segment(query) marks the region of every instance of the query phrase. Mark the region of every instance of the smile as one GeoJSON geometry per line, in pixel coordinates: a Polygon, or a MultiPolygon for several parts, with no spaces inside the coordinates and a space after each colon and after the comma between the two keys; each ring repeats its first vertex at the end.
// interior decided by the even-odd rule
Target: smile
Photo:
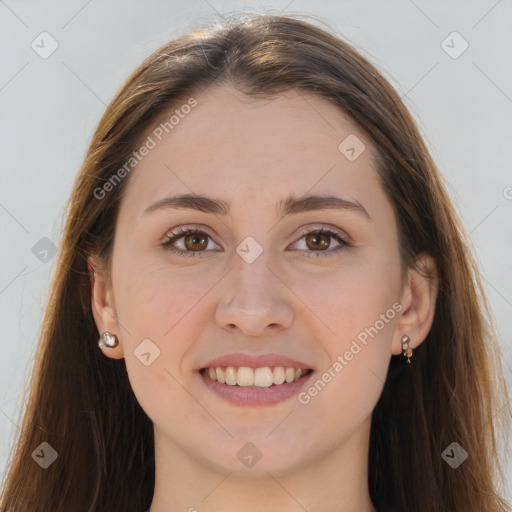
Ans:
{"type": "Polygon", "coordinates": [[[216,395],[229,403],[239,406],[266,406],[275,404],[296,395],[310,378],[313,373],[313,369],[305,369],[279,366],[271,367],[242,367],[228,366],[226,367],[214,367],[202,368],[199,372],[201,379],[206,387],[216,395]]]}
{"type": "Polygon", "coordinates": [[[243,366],[237,368],[232,365],[227,367],[217,367],[203,368],[201,371],[203,375],[214,381],[232,386],[267,388],[271,386],[276,386],[297,381],[303,376],[311,372],[313,370],[279,366],[273,367],[264,367],[254,368],[243,366]]]}

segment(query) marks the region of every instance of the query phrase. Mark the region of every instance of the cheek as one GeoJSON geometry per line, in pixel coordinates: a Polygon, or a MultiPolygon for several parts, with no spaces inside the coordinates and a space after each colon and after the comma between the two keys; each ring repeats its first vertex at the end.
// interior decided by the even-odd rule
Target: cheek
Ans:
{"type": "Polygon", "coordinates": [[[199,338],[202,327],[194,312],[208,288],[202,280],[192,279],[190,273],[171,271],[166,265],[149,263],[139,267],[126,268],[126,273],[119,272],[114,283],[119,319],[123,326],[123,337],[124,355],[131,386],[138,402],[152,420],[159,424],[181,424],[188,421],[188,417],[197,414],[189,395],[185,392],[182,384],[185,379],[183,361],[195,340],[199,338]]]}
{"type": "Polygon", "coordinates": [[[320,411],[328,409],[341,421],[355,424],[371,412],[382,391],[391,355],[391,343],[400,308],[398,301],[400,287],[400,266],[397,252],[390,251],[377,254],[368,254],[354,259],[352,263],[332,274],[303,280],[294,289],[308,307],[306,315],[318,325],[318,337],[327,355],[324,368],[319,369],[317,378],[307,390],[302,403],[310,402],[312,407],[320,411]]]}
{"type": "Polygon", "coordinates": [[[342,287],[330,289],[331,301],[325,298],[311,301],[324,321],[335,334],[324,328],[325,335],[318,337],[327,355],[324,366],[318,369],[316,376],[303,391],[299,397],[299,402],[310,418],[323,417],[323,423],[314,428],[319,428],[318,436],[327,438],[334,431],[343,432],[348,436],[359,428],[363,421],[370,416],[382,393],[391,356],[391,343],[397,316],[393,297],[384,286],[376,287],[367,274],[361,275],[361,280],[357,280],[357,274],[351,273],[350,278],[340,279],[342,287]],[[369,287],[362,286],[365,282],[369,287]]]}
{"type": "Polygon", "coordinates": [[[165,265],[148,263],[143,265],[118,265],[113,284],[116,296],[116,307],[121,330],[127,368],[141,378],[141,383],[148,384],[150,379],[157,385],[159,381],[167,381],[171,378],[167,371],[180,380],[182,372],[181,362],[192,341],[199,335],[193,329],[199,329],[199,325],[195,325],[187,322],[204,292],[204,286],[184,274],[172,272],[165,265]],[[181,329],[185,325],[190,336],[183,336],[181,329]]]}
{"type": "Polygon", "coordinates": [[[331,272],[300,276],[291,287],[305,305],[304,314],[309,324],[313,322],[318,325],[318,335],[328,347],[330,354],[333,358],[341,352],[348,349],[351,341],[358,338],[363,341],[367,330],[376,324],[379,334],[389,337],[397,313],[392,307],[399,297],[400,287],[400,268],[398,257],[375,256],[368,254],[347,259],[346,264],[331,272]]]}
{"type": "Polygon", "coordinates": [[[118,273],[114,286],[116,290],[116,303],[120,319],[126,323],[127,330],[131,333],[132,337],[148,337],[157,340],[165,345],[167,341],[173,334],[173,330],[183,322],[187,322],[187,316],[209,289],[208,283],[203,279],[196,279],[190,269],[173,269],[163,262],[152,263],[148,262],[139,265],[135,264],[125,267],[127,271],[118,273]]]}

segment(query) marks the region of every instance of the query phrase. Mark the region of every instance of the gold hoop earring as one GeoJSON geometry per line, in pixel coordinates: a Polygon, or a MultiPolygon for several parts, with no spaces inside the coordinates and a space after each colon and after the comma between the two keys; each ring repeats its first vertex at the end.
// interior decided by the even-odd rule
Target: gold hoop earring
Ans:
{"type": "Polygon", "coordinates": [[[408,335],[403,335],[401,339],[402,345],[403,355],[408,358],[407,359],[407,363],[411,364],[410,363],[410,358],[411,358],[413,354],[413,350],[409,345],[410,339],[408,335]]]}

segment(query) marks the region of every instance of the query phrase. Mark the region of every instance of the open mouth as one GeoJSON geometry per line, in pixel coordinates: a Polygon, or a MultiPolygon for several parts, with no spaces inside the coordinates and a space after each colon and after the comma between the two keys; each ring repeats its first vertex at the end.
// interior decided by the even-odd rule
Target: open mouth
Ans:
{"type": "Polygon", "coordinates": [[[217,367],[203,368],[199,371],[204,377],[222,384],[250,388],[265,388],[274,387],[295,382],[308,375],[314,370],[279,366],[271,367],[268,366],[255,368],[242,366],[240,367],[229,366],[227,367],[217,367]]]}

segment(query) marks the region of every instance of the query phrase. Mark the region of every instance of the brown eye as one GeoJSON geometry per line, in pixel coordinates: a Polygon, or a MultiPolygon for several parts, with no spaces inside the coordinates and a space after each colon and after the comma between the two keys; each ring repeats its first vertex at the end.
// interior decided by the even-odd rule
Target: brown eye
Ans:
{"type": "Polygon", "coordinates": [[[185,247],[191,251],[202,250],[206,248],[208,244],[208,235],[201,233],[193,233],[195,234],[190,234],[183,237],[185,247]]]}
{"type": "Polygon", "coordinates": [[[211,240],[208,234],[197,229],[186,229],[178,228],[175,233],[170,233],[167,240],[161,244],[165,249],[176,254],[187,256],[198,256],[207,255],[209,251],[206,251],[208,245],[211,240]],[[176,245],[179,243],[178,248],[176,245]]]}
{"type": "Polygon", "coordinates": [[[306,236],[306,242],[309,249],[315,250],[319,250],[328,249],[331,243],[332,235],[328,235],[324,233],[313,233],[306,236]]]}
{"type": "Polygon", "coordinates": [[[335,231],[329,229],[321,228],[322,229],[308,230],[301,229],[302,238],[297,243],[303,247],[298,247],[305,256],[312,257],[331,257],[352,246],[351,244],[345,240],[341,234],[335,231]],[[333,239],[335,244],[332,249],[333,239]]]}

